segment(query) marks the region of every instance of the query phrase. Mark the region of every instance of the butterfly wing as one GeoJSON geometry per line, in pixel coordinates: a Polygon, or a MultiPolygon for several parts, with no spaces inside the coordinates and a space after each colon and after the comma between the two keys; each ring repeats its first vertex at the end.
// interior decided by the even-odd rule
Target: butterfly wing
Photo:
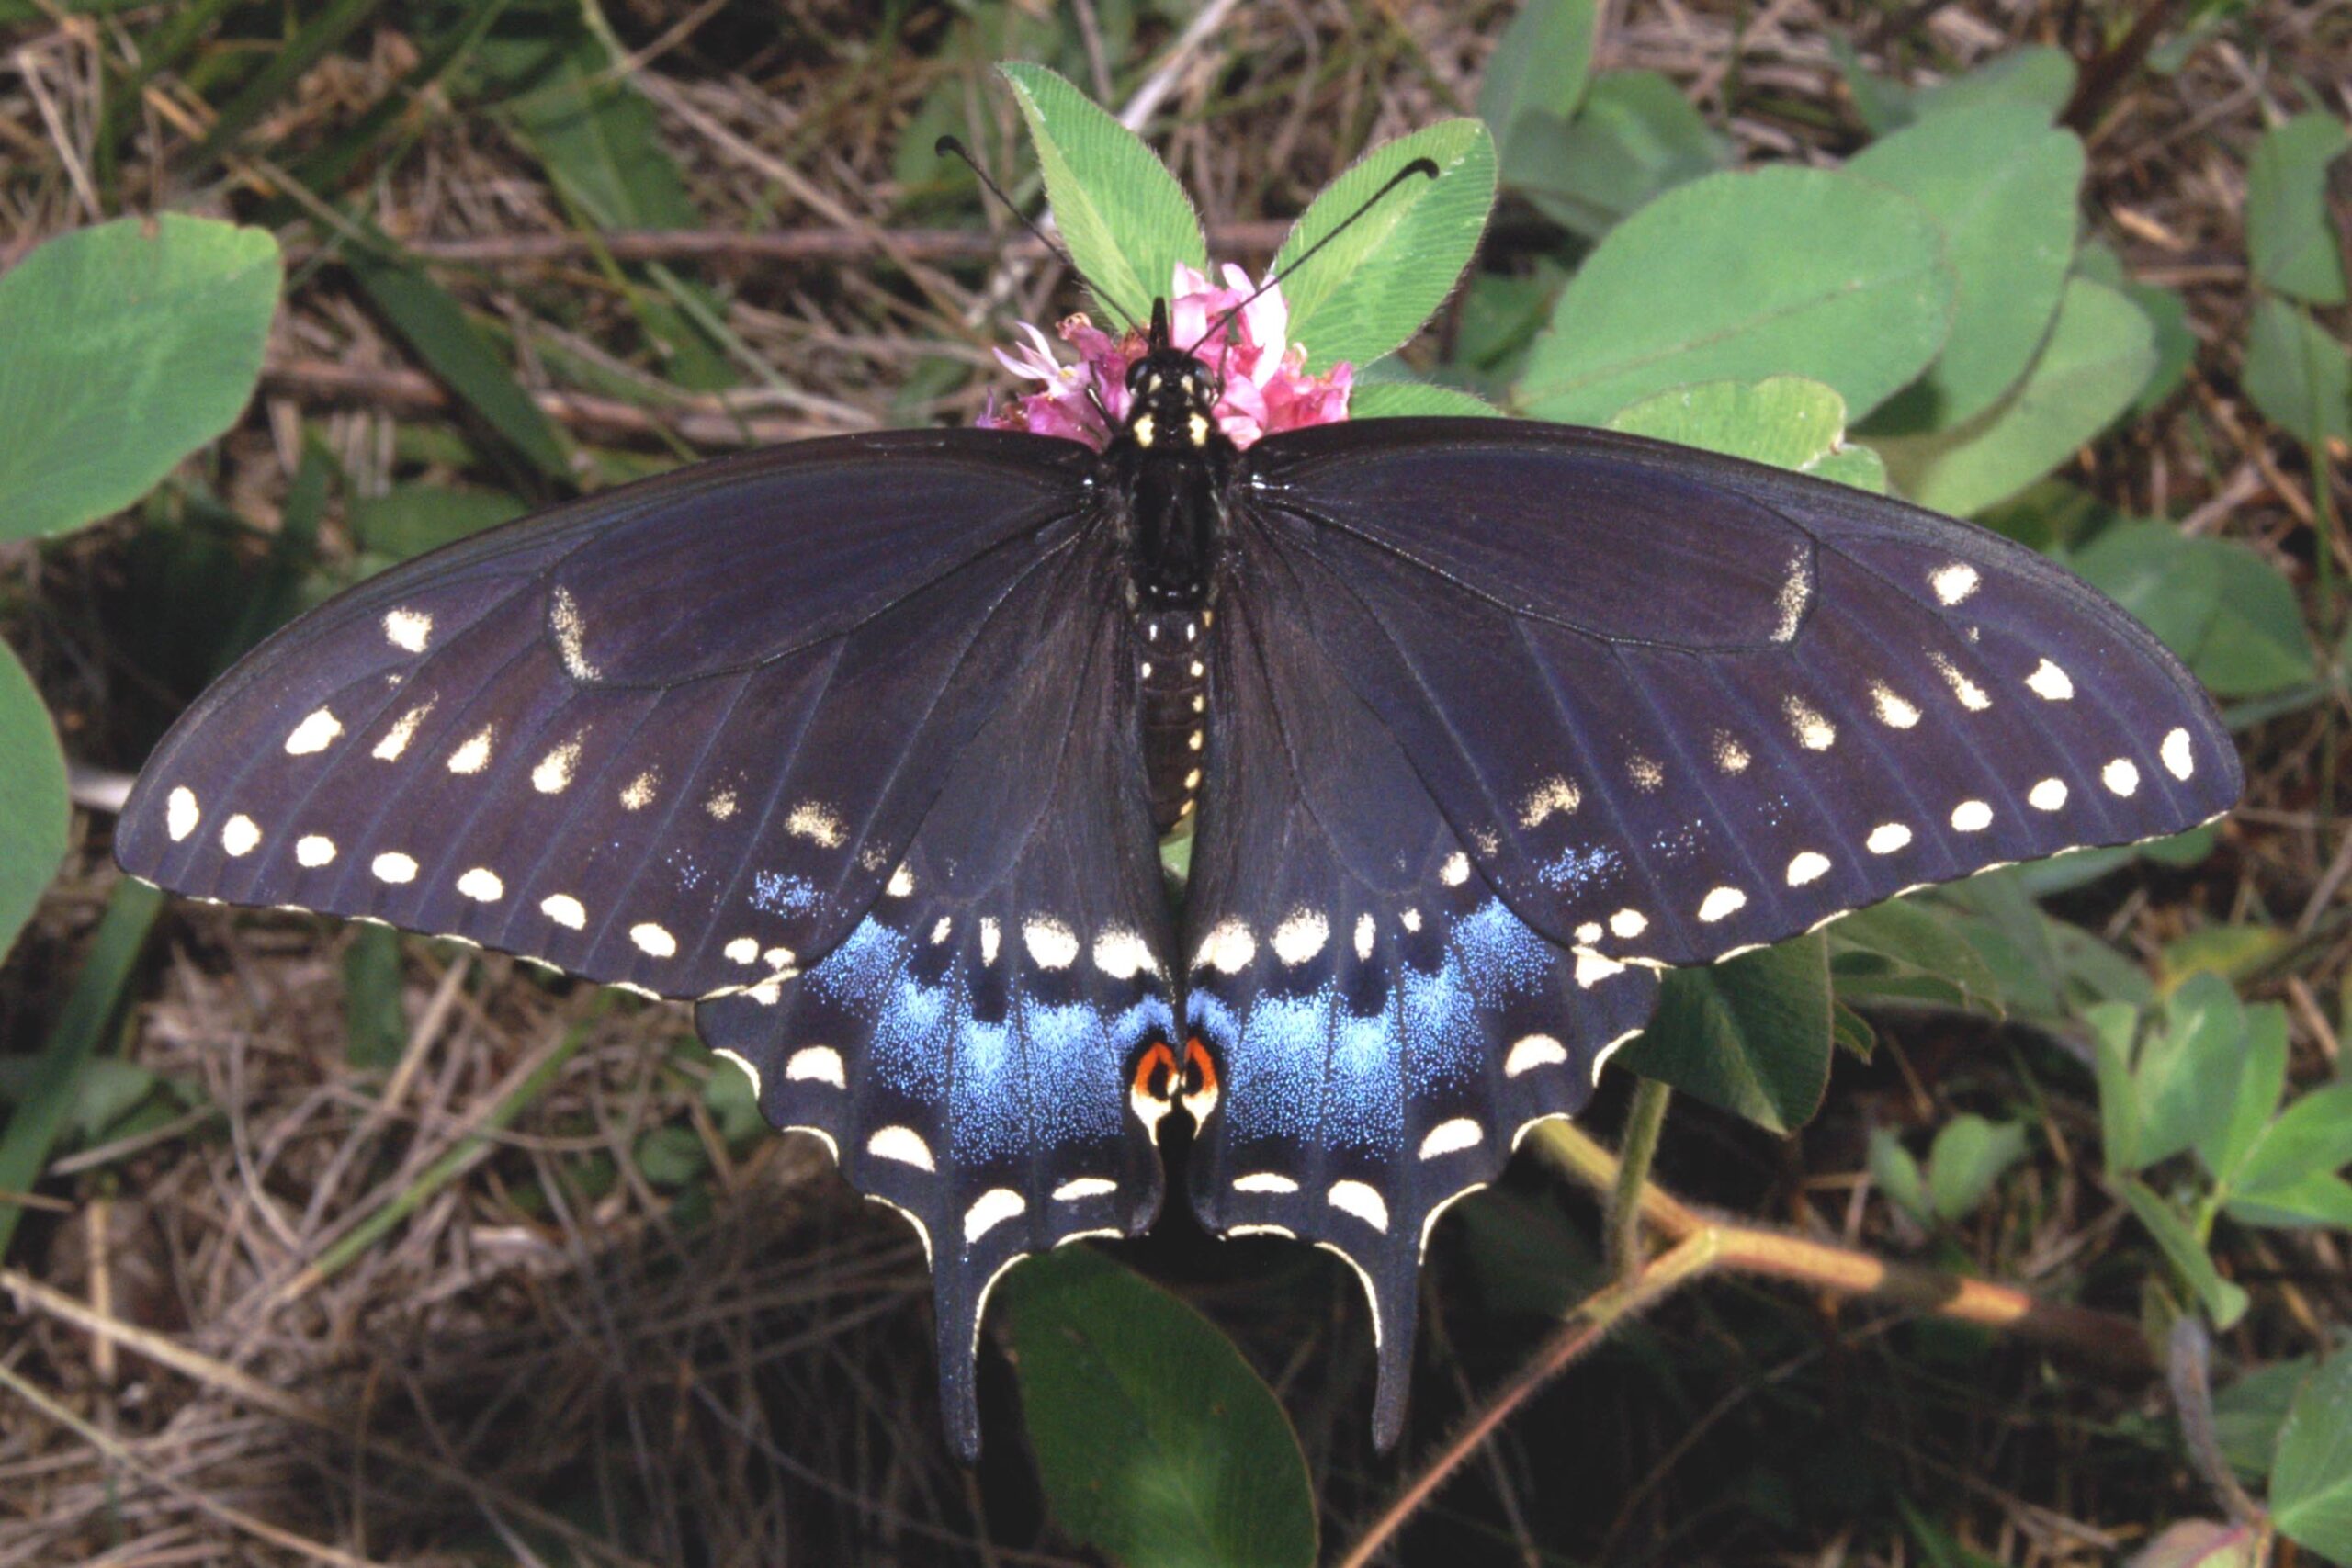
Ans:
{"type": "Polygon", "coordinates": [[[1065,613],[1039,631],[1000,709],[965,751],[882,897],[831,954],[776,989],[703,1003],[696,1016],[706,1042],[745,1061],[770,1121],[820,1133],[858,1189],[903,1211],[920,1229],[934,1272],[943,1399],[950,1437],[967,1459],[978,1453],[979,1428],[972,1380],[978,1333],[989,1288],[1013,1260],[1084,1235],[1127,1235],[1148,1225],[1159,1204],[1161,1175],[1153,1138],[1166,1102],[1131,1095],[1130,1062],[1148,1041],[1170,1039],[1169,919],[1145,784],[1128,619],[1118,601],[1116,545],[1104,528],[1064,553],[1050,591],[1065,613]]]}
{"type": "Polygon", "coordinates": [[[1393,734],[1506,905],[1545,935],[1624,961],[1697,964],[1782,938],[1909,888],[2083,846],[2130,842],[2182,830],[2228,808],[2242,788],[2236,752],[2208,696],[2153,636],[2075,576],[1998,535],[1894,501],[1783,471],[1608,433],[1510,422],[1402,421],[1315,428],[1253,448],[1258,525],[1299,577],[1315,638],[1393,734]]]}
{"type": "Polygon", "coordinates": [[[284,629],[213,685],[155,750],[127,806],[116,841],[125,869],[175,891],[228,902],[297,907],[453,936],[662,996],[691,998],[769,982],[840,942],[880,893],[961,750],[991,712],[1056,605],[1044,594],[1055,546],[1076,534],[1088,455],[1071,444],[995,432],[906,433],[806,443],[684,469],[478,536],[375,577],[284,629]]]}
{"type": "Polygon", "coordinates": [[[1470,851],[1379,717],[1351,688],[1338,656],[1314,639],[1306,590],[1285,558],[1244,528],[1212,628],[1207,761],[1186,907],[1187,1024],[1221,1063],[1222,1083],[1189,1101],[1202,1130],[1192,1160],[1192,1200],[1204,1224],[1227,1234],[1280,1233],[1327,1246],[1355,1268],[1370,1296],[1381,1367],[1374,1427],[1384,1447],[1397,1437],[1413,1342],[1419,1264],[1433,1222],[1452,1200],[1492,1179],[1528,1124],[1582,1107],[1604,1054],[1642,1026],[1657,995],[1655,973],[1564,950],[1527,926],[1471,868],[1470,851]]]}

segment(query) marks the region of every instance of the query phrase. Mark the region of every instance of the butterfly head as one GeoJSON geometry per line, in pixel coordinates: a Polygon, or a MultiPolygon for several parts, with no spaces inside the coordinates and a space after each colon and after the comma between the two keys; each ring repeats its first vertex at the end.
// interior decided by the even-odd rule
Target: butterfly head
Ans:
{"type": "Polygon", "coordinates": [[[1146,453],[1171,455],[1201,451],[1220,437],[1214,412],[1220,389],[1208,365],[1171,343],[1166,299],[1155,300],[1146,355],[1130,365],[1126,374],[1128,408],[1124,434],[1146,453]]]}

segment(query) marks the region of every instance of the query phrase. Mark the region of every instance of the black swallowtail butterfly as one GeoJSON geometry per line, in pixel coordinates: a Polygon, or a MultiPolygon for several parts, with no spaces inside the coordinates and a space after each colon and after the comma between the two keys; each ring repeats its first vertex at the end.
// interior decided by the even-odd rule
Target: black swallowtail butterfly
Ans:
{"type": "Polygon", "coordinates": [[[695,466],[484,534],[368,581],[282,630],[207,692],[154,753],[124,812],[116,850],[129,872],[194,897],[362,917],[514,953],[647,995],[694,1001],[702,1037],[751,1072],[770,1121],[823,1137],[854,1186],[913,1220],[933,1263],[944,1411],[960,1450],[978,1450],[972,1363],[987,1294],[1012,1260],[1078,1237],[1137,1233],[1161,1203],[1160,1121],[1181,1104],[1198,1125],[1190,1200],[1213,1231],[1293,1236],[1330,1247],[1363,1278],[1381,1349],[1375,1433],[1398,1433],[1423,1247],[1446,1205],[1492,1179],[1532,1123],[1580,1110],[1606,1057],[1650,1016],[1662,967],[1718,961],[1907,890],[2004,863],[2175,832],[2229,807],[2242,784],[2233,745],[2199,685],[2143,628],[2080,580],[2004,537],[1895,501],[1738,460],[1594,429],[1437,417],[1320,424],[1236,448],[1216,426],[1213,368],[1171,343],[1161,309],[1108,449],[1006,430],[899,432],[807,442],[695,466]],[[1171,911],[1157,840],[1198,803],[1189,890],[1171,911]]]}

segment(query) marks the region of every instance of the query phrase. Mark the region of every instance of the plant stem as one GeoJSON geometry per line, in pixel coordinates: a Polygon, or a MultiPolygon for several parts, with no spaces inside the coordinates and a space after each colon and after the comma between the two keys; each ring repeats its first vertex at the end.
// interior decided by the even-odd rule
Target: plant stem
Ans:
{"type": "Polygon", "coordinates": [[[1644,1259],[1641,1201],[1672,1092],[1668,1083],[1639,1077],[1623,1134],[1619,1168],[1610,1198],[1606,1241],[1608,1261],[1613,1277],[1623,1280],[1638,1270],[1644,1259]]]}

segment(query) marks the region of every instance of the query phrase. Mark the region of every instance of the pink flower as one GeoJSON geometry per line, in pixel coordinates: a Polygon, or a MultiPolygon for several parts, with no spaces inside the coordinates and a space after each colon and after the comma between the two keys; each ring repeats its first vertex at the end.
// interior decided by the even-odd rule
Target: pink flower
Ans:
{"type": "MultiPolygon", "coordinates": [[[[1221,288],[1187,265],[1177,265],[1169,298],[1171,340],[1210,367],[1222,389],[1214,412],[1219,427],[1237,446],[1246,447],[1265,434],[1346,419],[1353,368],[1343,362],[1319,377],[1306,373],[1304,345],[1286,342],[1289,311],[1277,286],[1241,308],[1221,333],[1208,337],[1212,322],[1247,299],[1253,287],[1242,268],[1227,264],[1221,288]]],[[[1013,376],[1041,384],[1041,389],[1019,393],[1011,408],[1000,412],[993,398],[978,423],[984,427],[1029,431],[1103,447],[1127,414],[1126,371],[1148,351],[1143,333],[1132,330],[1114,339],[1080,313],[1061,321],[1057,333],[1079,356],[1076,364],[1063,364],[1044,332],[1024,322],[1025,347],[996,350],[996,357],[1013,376]]]]}

